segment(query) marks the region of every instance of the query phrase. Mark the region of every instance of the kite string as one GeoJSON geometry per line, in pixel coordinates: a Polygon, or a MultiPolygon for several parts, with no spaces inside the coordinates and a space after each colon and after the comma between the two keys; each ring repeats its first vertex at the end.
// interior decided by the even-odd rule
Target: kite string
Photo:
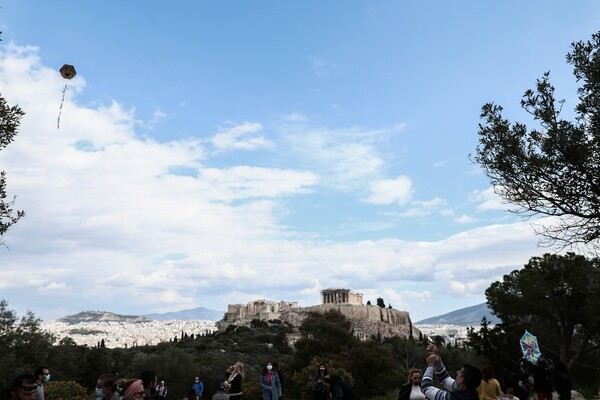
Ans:
{"type": "Polygon", "coordinates": [[[57,122],[57,129],[61,128],[60,127],[60,121],[63,105],[67,88],[67,84],[66,83],[62,92],[62,99],[60,104],[58,117],[57,122]]]}

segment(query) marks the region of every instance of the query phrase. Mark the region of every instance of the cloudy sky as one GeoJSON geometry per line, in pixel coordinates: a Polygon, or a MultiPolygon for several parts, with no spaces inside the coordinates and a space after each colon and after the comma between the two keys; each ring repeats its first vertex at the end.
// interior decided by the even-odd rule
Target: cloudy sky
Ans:
{"type": "Polygon", "coordinates": [[[20,314],[29,309],[46,321],[84,310],[103,310],[126,314],[174,311],[201,306],[224,311],[229,304],[261,299],[295,301],[304,306],[318,304],[322,288],[343,287],[364,293],[365,301],[381,297],[395,308],[409,311],[414,321],[484,302],[484,290],[494,281],[549,249],[539,247],[531,224],[506,211],[478,167],[468,157],[476,149],[480,107],[491,100],[503,106],[510,120],[531,121],[518,105],[522,95],[547,70],[569,117],[577,100],[575,79],[564,58],[574,40],[587,40],[600,26],[598,1],[373,1],[168,1],[145,0],[89,2],[20,0],[0,7],[0,92],[11,105],[18,104],[27,112],[15,141],[0,152],[0,169],[7,171],[8,191],[27,215],[3,237],[7,247],[0,248],[0,295],[20,314]],[[74,65],[78,73],[73,80],[64,80],[57,70],[65,63],[74,65]],[[58,126],[59,107],[66,83],[67,87],[58,126]]]}

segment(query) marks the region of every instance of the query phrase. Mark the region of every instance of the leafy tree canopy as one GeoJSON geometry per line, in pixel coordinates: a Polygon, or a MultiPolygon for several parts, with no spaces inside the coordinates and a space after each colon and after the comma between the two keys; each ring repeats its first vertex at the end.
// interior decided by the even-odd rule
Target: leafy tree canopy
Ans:
{"type": "Polygon", "coordinates": [[[525,329],[537,336],[542,347],[542,352],[550,352],[560,356],[561,361],[570,367],[584,352],[588,353],[598,348],[600,343],[600,259],[588,259],[583,256],[571,253],[564,255],[546,254],[542,257],[533,257],[522,269],[513,271],[503,277],[502,281],[494,282],[486,291],[487,302],[494,314],[502,320],[502,327],[513,332],[518,331],[522,334],[525,329]]]}
{"type": "Polygon", "coordinates": [[[496,193],[506,201],[516,206],[512,211],[528,217],[535,216],[548,216],[557,217],[557,222],[537,228],[547,244],[559,244],[563,246],[582,244],[600,245],[600,36],[598,31],[589,42],[580,41],[572,44],[572,51],[566,55],[566,61],[573,66],[575,78],[582,83],[578,90],[579,102],[575,108],[576,116],[574,122],[559,118],[563,103],[555,98],[554,90],[548,71],[537,82],[535,89],[526,91],[521,101],[522,108],[532,116],[538,127],[530,128],[519,122],[510,123],[503,115],[503,107],[492,103],[485,104],[482,108],[481,117],[483,121],[479,127],[479,143],[473,158],[490,179],[496,193]]]}

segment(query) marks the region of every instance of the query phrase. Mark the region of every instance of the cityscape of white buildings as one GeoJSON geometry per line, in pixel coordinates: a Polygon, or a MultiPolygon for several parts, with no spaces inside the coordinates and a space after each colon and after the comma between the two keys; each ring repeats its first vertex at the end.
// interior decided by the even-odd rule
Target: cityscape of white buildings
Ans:
{"type": "MultiPolygon", "coordinates": [[[[467,339],[467,332],[470,327],[468,326],[445,324],[416,324],[415,327],[424,335],[428,336],[430,339],[439,336],[443,338],[446,344],[450,344],[453,346],[460,346],[464,344],[467,339]]],[[[482,328],[479,324],[472,327],[475,332],[477,332],[482,328]]]]}
{"type": "MultiPolygon", "coordinates": [[[[172,320],[160,321],[154,320],[146,322],[103,321],[99,322],[82,322],[71,324],[59,321],[45,321],[41,323],[41,329],[52,333],[55,337],[57,342],[66,337],[70,337],[76,344],[94,347],[103,340],[106,347],[111,348],[151,345],[155,345],[161,342],[167,342],[176,338],[181,338],[182,334],[192,335],[202,335],[218,331],[214,321],[206,320],[172,320]]],[[[444,338],[445,342],[454,346],[463,344],[467,338],[467,326],[442,324],[425,324],[421,325],[415,325],[422,333],[430,338],[437,336],[444,338]]],[[[479,330],[481,326],[473,326],[475,331],[479,330]]]]}
{"type": "Polygon", "coordinates": [[[155,320],[151,321],[134,323],[117,321],[83,322],[72,324],[59,321],[45,321],[41,323],[41,329],[55,335],[57,344],[64,337],[70,337],[79,345],[94,347],[103,340],[106,347],[111,348],[151,345],[155,345],[161,342],[167,342],[176,338],[181,338],[182,334],[192,335],[201,335],[218,331],[214,321],[206,320],[172,320],[160,321],[155,320]]]}

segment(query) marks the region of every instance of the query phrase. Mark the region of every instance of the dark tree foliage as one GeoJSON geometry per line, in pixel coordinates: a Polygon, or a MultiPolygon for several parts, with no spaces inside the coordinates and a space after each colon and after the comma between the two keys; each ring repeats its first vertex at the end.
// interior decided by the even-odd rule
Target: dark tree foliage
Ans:
{"type": "Polygon", "coordinates": [[[40,365],[45,363],[50,352],[52,343],[54,339],[51,335],[40,330],[40,320],[36,318],[32,312],[28,311],[25,316],[19,319],[15,311],[10,309],[6,300],[0,299],[0,361],[0,387],[6,388],[12,378],[19,373],[32,373],[34,369],[40,365]]]}
{"type": "MultiPolygon", "coordinates": [[[[525,329],[537,336],[543,352],[555,354],[570,368],[585,353],[590,353],[600,347],[600,263],[599,259],[588,259],[583,256],[572,253],[564,255],[546,254],[542,257],[534,257],[522,268],[504,276],[502,281],[494,282],[486,291],[487,302],[494,314],[503,321],[500,328],[507,332],[519,332],[523,334],[525,329]]],[[[494,350],[492,341],[491,348],[482,347],[484,352],[491,354],[494,350]]]]}
{"type": "Polygon", "coordinates": [[[578,89],[579,101],[575,109],[576,115],[575,121],[568,121],[560,118],[563,101],[557,101],[547,72],[537,82],[535,90],[526,90],[521,103],[522,108],[533,117],[538,126],[531,128],[520,122],[511,123],[503,115],[503,108],[490,102],[482,107],[481,117],[483,121],[479,126],[479,143],[473,160],[479,164],[490,179],[496,193],[515,207],[511,210],[526,217],[539,216],[557,216],[557,223],[536,227],[537,231],[545,238],[544,243],[565,246],[588,244],[598,247],[600,236],[600,32],[593,35],[590,41],[573,43],[571,52],[567,54],[566,61],[573,66],[575,78],[582,84],[578,89]]]}
{"type": "Polygon", "coordinates": [[[376,305],[382,308],[385,308],[385,304],[383,298],[379,297],[378,296],[376,303],[376,305]]]}

